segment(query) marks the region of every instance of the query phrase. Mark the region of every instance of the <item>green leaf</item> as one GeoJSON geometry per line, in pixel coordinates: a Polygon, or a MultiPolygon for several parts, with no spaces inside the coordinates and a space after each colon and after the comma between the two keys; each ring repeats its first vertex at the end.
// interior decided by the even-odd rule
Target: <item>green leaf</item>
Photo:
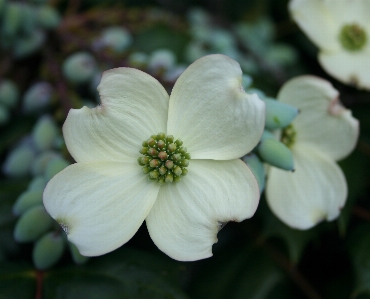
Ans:
{"type": "Polygon", "coordinates": [[[21,264],[0,264],[0,299],[11,299],[35,298],[37,275],[42,287],[42,299],[78,299],[84,298],[95,299],[122,299],[126,298],[135,299],[185,299],[189,298],[179,289],[180,279],[184,273],[185,269],[183,265],[168,258],[133,250],[123,248],[105,256],[91,259],[86,265],[80,266],[74,265],[43,272],[38,272],[29,266],[21,264]]]}
{"type": "Polygon", "coordinates": [[[357,150],[356,150],[346,159],[340,163],[341,168],[342,168],[347,180],[348,188],[348,194],[347,201],[344,207],[338,220],[339,230],[341,235],[345,235],[348,224],[352,214],[353,207],[357,200],[359,196],[365,192],[367,186],[367,182],[364,178],[368,177],[367,176],[370,165],[369,160],[364,154],[357,150]]]}
{"type": "Polygon", "coordinates": [[[44,285],[44,289],[45,299],[64,298],[62,299],[87,298],[91,299],[98,298],[116,299],[127,298],[139,299],[150,298],[186,299],[187,297],[174,285],[174,278],[178,277],[180,272],[184,272],[184,267],[179,263],[174,262],[168,258],[162,258],[142,252],[122,248],[108,255],[90,260],[86,265],[78,266],[72,266],[56,271],[52,271],[45,276],[44,285]]]}
{"type": "Polygon", "coordinates": [[[203,269],[197,277],[193,278],[193,284],[191,287],[191,292],[192,298],[197,299],[211,298],[214,299],[242,299],[246,298],[251,299],[255,299],[280,298],[273,296],[274,290],[284,283],[284,275],[281,271],[266,253],[265,251],[260,248],[248,246],[237,249],[234,247],[225,248],[223,253],[219,251],[216,256],[209,260],[203,262],[203,269]]]}
{"type": "Polygon", "coordinates": [[[12,298],[21,299],[34,299],[36,292],[36,275],[30,265],[19,263],[0,263],[0,299],[8,299],[12,298]]]}
{"type": "Polygon", "coordinates": [[[316,235],[313,229],[304,231],[295,229],[289,227],[283,223],[277,218],[272,214],[265,219],[265,226],[263,230],[263,234],[266,238],[275,237],[282,239],[286,246],[290,259],[294,264],[298,263],[306,246],[311,240],[315,238],[316,235]]]}
{"type": "Polygon", "coordinates": [[[349,247],[349,251],[351,258],[355,274],[356,281],[356,285],[353,291],[351,298],[359,298],[365,295],[370,296],[370,231],[370,224],[366,223],[356,228],[351,235],[348,241],[349,247]]]}

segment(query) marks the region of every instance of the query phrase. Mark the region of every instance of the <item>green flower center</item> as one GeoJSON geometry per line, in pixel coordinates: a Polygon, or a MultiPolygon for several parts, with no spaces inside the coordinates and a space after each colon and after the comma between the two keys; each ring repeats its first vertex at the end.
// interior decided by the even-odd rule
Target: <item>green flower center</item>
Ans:
{"type": "Polygon", "coordinates": [[[191,158],[189,153],[187,153],[186,147],[182,146],[183,142],[179,139],[175,140],[172,135],[167,135],[163,133],[156,134],[158,135],[153,135],[147,140],[142,143],[142,148],[139,152],[143,155],[137,159],[138,163],[142,168],[143,173],[148,174],[149,179],[157,182],[161,184],[180,181],[182,176],[185,176],[188,172],[187,167],[191,158]]]}
{"type": "Polygon", "coordinates": [[[356,24],[352,24],[348,25],[345,25],[341,30],[339,37],[340,41],[342,45],[346,50],[353,51],[357,51],[362,49],[365,45],[367,41],[367,36],[365,31],[363,28],[356,24]]]}
{"type": "Polygon", "coordinates": [[[291,148],[294,144],[296,140],[296,132],[293,126],[291,124],[282,130],[281,141],[284,144],[289,148],[291,148]]]}

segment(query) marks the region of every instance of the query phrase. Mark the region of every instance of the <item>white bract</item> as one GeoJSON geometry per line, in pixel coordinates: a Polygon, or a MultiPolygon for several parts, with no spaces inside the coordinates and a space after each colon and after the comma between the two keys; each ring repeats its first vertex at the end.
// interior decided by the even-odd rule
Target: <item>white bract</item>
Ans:
{"type": "Polygon", "coordinates": [[[285,171],[274,167],[270,167],[267,180],[266,195],[268,203],[272,211],[285,223],[293,228],[308,229],[325,219],[330,221],[338,217],[347,197],[347,184],[343,173],[335,161],[345,158],[354,148],[359,134],[359,125],[357,120],[352,117],[351,111],[344,108],[339,101],[339,94],[328,81],[312,76],[301,76],[293,79],[284,84],[278,95],[278,101],[297,107],[301,111],[292,124],[281,132],[281,140],[289,147],[293,154],[295,170],[294,172],[285,171]]]}
{"type": "Polygon", "coordinates": [[[323,68],[332,76],[344,83],[354,85],[359,88],[366,89],[370,89],[370,46],[370,0],[291,0],[289,4],[289,9],[293,18],[301,28],[316,45],[320,49],[318,59],[323,68]]]}
{"type": "Polygon", "coordinates": [[[117,68],[105,72],[98,88],[102,104],[92,110],[86,107],[70,111],[63,127],[63,132],[68,150],[77,162],[57,174],[47,185],[43,199],[46,210],[58,221],[67,234],[69,240],[75,244],[83,255],[94,256],[107,253],[126,243],[136,232],[145,220],[151,238],[160,249],[174,259],[188,261],[206,258],[212,256],[212,246],[216,241],[220,223],[231,221],[241,221],[253,215],[259,202],[259,187],[251,171],[239,158],[252,150],[258,142],[263,132],[265,108],[258,96],[246,94],[241,86],[241,70],[237,62],[223,55],[211,55],[199,59],[187,68],[177,81],[170,96],[157,80],[139,70],[128,68],[117,68]],[[177,146],[167,144],[168,152],[156,155],[154,148],[148,149],[149,139],[153,134],[166,135],[168,139],[181,139],[190,156],[177,163],[175,158],[171,163],[166,160],[177,146]],[[179,177],[183,165],[187,166],[187,176],[179,177]],[[163,166],[174,172],[167,173],[160,179],[163,166]],[[152,163],[141,163],[142,159],[157,160],[152,163]],[[138,165],[139,150],[147,155],[139,159],[138,165]]]}

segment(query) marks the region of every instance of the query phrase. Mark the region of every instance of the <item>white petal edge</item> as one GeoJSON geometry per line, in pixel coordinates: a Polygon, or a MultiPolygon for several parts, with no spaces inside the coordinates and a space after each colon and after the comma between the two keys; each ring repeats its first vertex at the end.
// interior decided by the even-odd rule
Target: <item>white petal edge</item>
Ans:
{"type": "Polygon", "coordinates": [[[300,76],[292,79],[285,83],[278,94],[278,100],[296,107],[301,110],[292,124],[296,132],[296,144],[309,144],[336,160],[342,159],[352,152],[357,142],[359,131],[359,124],[358,120],[352,117],[352,112],[341,105],[339,98],[339,94],[328,81],[322,79],[314,76],[300,76]]]}
{"type": "MultiPolygon", "coordinates": [[[[324,0],[323,3],[331,13],[338,23],[342,26],[349,24],[355,24],[359,25],[365,29],[370,30],[369,14],[370,8],[370,1],[366,0],[324,0]]],[[[370,34],[369,30],[367,34],[370,34]]],[[[307,1],[313,1],[309,0],[307,1]]]]}
{"type": "Polygon", "coordinates": [[[256,210],[259,200],[259,188],[256,180],[250,169],[240,160],[221,161],[203,160],[192,160],[188,168],[189,173],[182,181],[176,184],[167,184],[161,187],[158,198],[146,220],[148,230],[152,239],[159,249],[174,259],[182,261],[192,261],[206,258],[212,256],[212,245],[217,242],[217,235],[221,223],[231,221],[240,221],[252,217],[256,210]]]}
{"type": "Polygon", "coordinates": [[[85,107],[78,109],[71,109],[63,127],[63,132],[67,147],[74,159],[78,162],[105,161],[124,161],[129,158],[135,158],[141,148],[141,143],[152,135],[161,132],[166,132],[169,96],[161,84],[151,76],[139,70],[128,68],[117,68],[104,72],[98,88],[102,104],[92,109],[85,107]]]}
{"type": "Polygon", "coordinates": [[[197,60],[184,71],[175,84],[170,97],[168,124],[168,133],[183,140],[184,144],[193,159],[207,159],[226,160],[238,158],[251,151],[259,141],[263,131],[265,118],[265,107],[263,102],[255,95],[246,94],[241,85],[242,72],[238,63],[227,56],[216,54],[206,56],[197,60]]]}
{"type": "Polygon", "coordinates": [[[331,52],[340,50],[341,46],[340,45],[338,36],[341,24],[333,16],[331,12],[322,0],[290,0],[288,7],[291,15],[294,20],[309,38],[320,48],[326,51],[331,52]]]}
{"type": "Polygon", "coordinates": [[[354,86],[359,89],[370,90],[370,71],[369,73],[370,65],[370,33],[369,31],[368,41],[369,47],[369,51],[364,51],[352,53],[346,52],[344,51],[332,54],[324,53],[320,53],[318,58],[321,65],[325,71],[335,78],[343,83],[354,86]]]}
{"type": "Polygon", "coordinates": [[[44,191],[43,200],[46,210],[62,227],[67,233],[68,239],[77,246],[81,254],[87,256],[98,256],[114,250],[124,244],[136,233],[151,209],[157,197],[159,185],[149,181],[146,175],[142,173],[140,167],[135,163],[99,162],[91,162],[87,163],[77,163],[68,167],[52,178],[44,191]]]}
{"type": "Polygon", "coordinates": [[[344,205],[347,197],[347,184],[343,172],[334,161],[316,150],[308,147],[300,146],[293,151],[295,166],[295,172],[289,172],[274,167],[270,167],[267,180],[266,189],[266,197],[268,205],[274,214],[282,221],[290,227],[303,230],[311,228],[320,222],[325,219],[329,221],[336,219],[344,205]]]}

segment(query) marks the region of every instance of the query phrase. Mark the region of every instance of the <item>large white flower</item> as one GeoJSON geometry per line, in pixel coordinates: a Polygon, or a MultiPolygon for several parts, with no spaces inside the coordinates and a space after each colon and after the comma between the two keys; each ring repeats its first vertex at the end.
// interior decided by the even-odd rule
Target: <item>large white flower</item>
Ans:
{"type": "Polygon", "coordinates": [[[198,60],[188,67],[177,81],[170,96],[156,79],[138,70],[129,68],[118,68],[105,72],[98,88],[102,104],[94,109],[84,108],[70,111],[63,127],[63,131],[68,150],[77,162],[56,175],[48,184],[44,193],[44,206],[52,217],[58,221],[67,234],[69,240],[75,244],[83,255],[94,256],[110,252],[128,241],[136,232],[145,219],[151,238],[160,249],[174,259],[186,261],[202,259],[212,256],[212,246],[216,241],[220,223],[231,221],[241,221],[253,215],[259,202],[259,188],[251,171],[239,158],[252,150],[261,137],[264,125],[264,104],[257,96],[245,94],[241,86],[242,72],[237,62],[223,55],[210,55],[198,60]]]}
{"type": "Polygon", "coordinates": [[[325,219],[329,221],[337,218],[346,200],[347,194],[347,185],[343,173],[335,161],[339,160],[347,156],[353,149],[357,141],[359,130],[358,121],[352,117],[351,111],[344,108],[340,103],[338,91],[334,89],[330,83],[322,79],[312,76],[301,76],[293,79],[284,84],[278,95],[278,101],[300,108],[300,113],[288,128],[282,131],[281,140],[289,146],[293,155],[295,171],[291,172],[272,167],[269,170],[266,191],[266,195],[269,206],[278,217],[289,226],[300,229],[308,229],[325,219]]]}
{"type": "Polygon", "coordinates": [[[320,50],[318,59],[323,68],[331,75],[342,82],[355,85],[359,88],[370,89],[370,19],[369,15],[370,9],[370,1],[366,0],[291,0],[289,4],[289,9],[293,18],[313,42],[318,46],[320,50]]]}

